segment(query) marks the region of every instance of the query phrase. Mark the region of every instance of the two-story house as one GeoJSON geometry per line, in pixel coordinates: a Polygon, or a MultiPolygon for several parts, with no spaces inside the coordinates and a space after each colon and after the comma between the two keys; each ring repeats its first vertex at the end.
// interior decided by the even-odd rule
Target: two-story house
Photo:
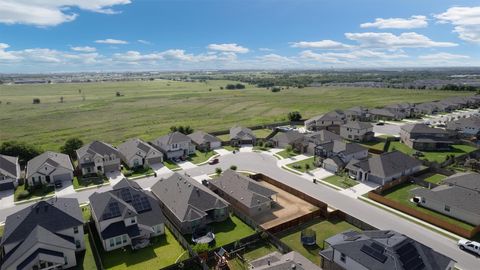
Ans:
{"type": "Polygon", "coordinates": [[[85,250],[83,223],[84,222],[81,210],[77,199],[69,198],[55,198],[45,201],[41,201],[36,203],[8,216],[5,222],[4,233],[0,242],[0,269],[5,270],[28,269],[69,269],[77,265],[76,255],[81,251],[85,250]]]}
{"type": "Polygon", "coordinates": [[[76,152],[78,163],[79,168],[81,169],[82,175],[99,174],[103,174],[111,172],[116,172],[121,170],[121,163],[120,154],[116,148],[106,143],[98,141],[93,141],[93,142],[80,148],[76,152]]]}
{"type": "Polygon", "coordinates": [[[346,118],[347,121],[368,121],[370,120],[369,109],[365,107],[359,106],[355,107],[353,107],[344,111],[346,118]]]}
{"type": "Polygon", "coordinates": [[[400,116],[398,117],[405,118],[409,118],[413,116],[414,116],[414,105],[413,105],[409,103],[401,103],[397,104],[393,104],[385,106],[385,109],[395,112],[393,113],[400,116]]]}
{"type": "Polygon", "coordinates": [[[27,165],[26,174],[26,180],[30,186],[47,185],[52,185],[56,183],[62,183],[63,181],[70,182],[73,180],[73,173],[74,169],[69,156],[65,154],[48,151],[28,161],[27,165]]]}
{"type": "Polygon", "coordinates": [[[456,120],[450,121],[446,123],[446,129],[449,130],[454,131],[458,133],[463,136],[476,136],[480,135],[480,117],[476,116],[472,116],[467,118],[463,118],[456,120]]]}
{"type": "Polygon", "coordinates": [[[147,167],[151,167],[152,164],[158,164],[163,162],[163,153],[156,149],[152,146],[145,142],[139,139],[130,139],[118,146],[118,150],[121,158],[124,163],[130,168],[147,167]]]}
{"type": "Polygon", "coordinates": [[[443,129],[430,127],[424,124],[410,124],[401,126],[400,135],[401,142],[410,147],[417,150],[423,151],[448,150],[454,142],[450,138],[450,133],[443,129]]]}
{"type": "Polygon", "coordinates": [[[358,144],[354,143],[349,143],[341,141],[335,140],[333,141],[317,145],[315,149],[315,157],[322,163],[322,167],[328,171],[337,172],[342,169],[353,159],[360,160],[364,159],[368,157],[368,149],[358,144]]]}
{"type": "Polygon", "coordinates": [[[374,137],[373,126],[372,124],[368,122],[350,121],[340,127],[340,136],[345,139],[352,141],[362,142],[371,141],[374,137]]]}
{"type": "Polygon", "coordinates": [[[316,131],[325,129],[333,132],[338,134],[340,125],[344,124],[346,121],[346,116],[344,112],[340,110],[335,110],[325,114],[314,117],[309,119],[305,121],[304,125],[306,130],[316,131]]]}
{"type": "Polygon", "coordinates": [[[0,191],[8,190],[12,190],[18,185],[18,181],[20,178],[21,171],[20,170],[20,166],[18,161],[18,157],[14,157],[0,154],[0,191]]]}
{"type": "Polygon", "coordinates": [[[150,191],[145,191],[134,181],[123,179],[114,186],[112,190],[100,193],[95,192],[89,198],[92,216],[100,239],[103,246],[104,250],[109,251],[129,246],[133,249],[139,249],[148,245],[152,237],[158,236],[164,234],[165,230],[164,226],[165,218],[155,197],[150,191]]]}
{"type": "Polygon", "coordinates": [[[184,158],[190,155],[195,153],[195,147],[190,138],[186,135],[177,131],[168,134],[164,136],[158,138],[152,141],[151,144],[152,145],[163,153],[166,159],[175,159],[184,158]]]}
{"type": "Polygon", "coordinates": [[[176,173],[167,178],[163,178],[156,182],[150,189],[158,199],[163,212],[183,234],[190,234],[199,229],[205,228],[205,226],[213,222],[220,222],[229,218],[229,204],[215,193],[189,176],[176,173]]]}

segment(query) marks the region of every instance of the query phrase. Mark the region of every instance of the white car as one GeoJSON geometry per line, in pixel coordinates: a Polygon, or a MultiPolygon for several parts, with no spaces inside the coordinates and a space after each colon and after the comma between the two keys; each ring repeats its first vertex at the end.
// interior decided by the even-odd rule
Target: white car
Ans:
{"type": "Polygon", "coordinates": [[[466,250],[474,253],[478,255],[480,255],[480,243],[477,242],[464,239],[462,239],[458,241],[458,245],[461,250],[466,250]]]}

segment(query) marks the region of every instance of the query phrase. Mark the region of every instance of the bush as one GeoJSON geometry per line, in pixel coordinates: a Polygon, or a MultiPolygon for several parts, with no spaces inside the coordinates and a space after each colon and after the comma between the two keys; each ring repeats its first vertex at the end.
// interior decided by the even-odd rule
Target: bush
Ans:
{"type": "Polygon", "coordinates": [[[128,170],[124,172],[124,176],[127,177],[131,176],[133,173],[133,171],[129,170],[128,170]]]}
{"type": "Polygon", "coordinates": [[[17,196],[17,200],[22,200],[28,198],[30,196],[30,192],[28,190],[24,190],[20,192],[17,196]]]}
{"type": "Polygon", "coordinates": [[[294,148],[290,145],[287,145],[285,148],[286,151],[290,153],[293,149],[294,148]]]}
{"type": "Polygon", "coordinates": [[[281,88],[280,90],[280,87],[273,87],[270,89],[272,90],[270,91],[275,93],[276,92],[280,92],[281,88]]]}
{"type": "Polygon", "coordinates": [[[300,121],[302,118],[301,113],[297,111],[292,111],[294,112],[289,112],[288,115],[288,119],[291,121],[300,121]]]}
{"type": "Polygon", "coordinates": [[[40,99],[38,98],[34,98],[33,100],[33,104],[40,104],[40,99]]]}
{"type": "Polygon", "coordinates": [[[222,169],[219,167],[218,166],[215,170],[216,174],[219,175],[222,173],[222,169]]]}
{"type": "Polygon", "coordinates": [[[233,170],[237,170],[237,166],[235,165],[233,165],[229,167],[231,168],[229,169],[233,170]]]}

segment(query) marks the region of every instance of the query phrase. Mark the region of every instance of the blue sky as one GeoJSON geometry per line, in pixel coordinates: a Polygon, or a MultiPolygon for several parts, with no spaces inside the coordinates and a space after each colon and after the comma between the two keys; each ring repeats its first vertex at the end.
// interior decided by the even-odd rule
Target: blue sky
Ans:
{"type": "Polygon", "coordinates": [[[154,70],[237,69],[280,69],[284,68],[299,69],[324,68],[470,66],[480,66],[480,5],[478,1],[417,0],[337,0],[333,1],[313,0],[36,0],[0,0],[0,72],[30,72],[154,70]]]}

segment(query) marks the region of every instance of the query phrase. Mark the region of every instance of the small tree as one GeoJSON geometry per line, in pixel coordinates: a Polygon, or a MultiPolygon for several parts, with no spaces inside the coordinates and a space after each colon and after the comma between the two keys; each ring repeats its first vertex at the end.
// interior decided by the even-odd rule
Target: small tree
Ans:
{"type": "Polygon", "coordinates": [[[308,172],[309,171],[311,167],[310,164],[306,163],[308,164],[305,164],[305,170],[308,172]]]}
{"type": "Polygon", "coordinates": [[[62,95],[60,98],[60,103],[63,103],[64,101],[64,97],[62,95]]]}
{"type": "Polygon", "coordinates": [[[33,100],[33,104],[40,104],[40,99],[38,98],[34,98],[33,100]]]}
{"type": "Polygon", "coordinates": [[[287,145],[285,148],[286,151],[290,153],[293,149],[294,148],[290,145],[287,145]]]}
{"type": "Polygon", "coordinates": [[[230,168],[232,170],[237,170],[237,166],[235,165],[231,165],[230,168]]]}
{"type": "Polygon", "coordinates": [[[219,167],[218,166],[215,170],[216,174],[219,175],[222,173],[222,169],[219,167]]]}
{"type": "Polygon", "coordinates": [[[78,138],[69,138],[71,139],[67,139],[65,143],[61,148],[61,152],[68,155],[72,158],[75,158],[75,151],[83,146],[83,141],[78,138]]]}
{"type": "Polygon", "coordinates": [[[288,117],[289,121],[300,121],[302,119],[302,115],[298,111],[288,112],[288,117]]]}

